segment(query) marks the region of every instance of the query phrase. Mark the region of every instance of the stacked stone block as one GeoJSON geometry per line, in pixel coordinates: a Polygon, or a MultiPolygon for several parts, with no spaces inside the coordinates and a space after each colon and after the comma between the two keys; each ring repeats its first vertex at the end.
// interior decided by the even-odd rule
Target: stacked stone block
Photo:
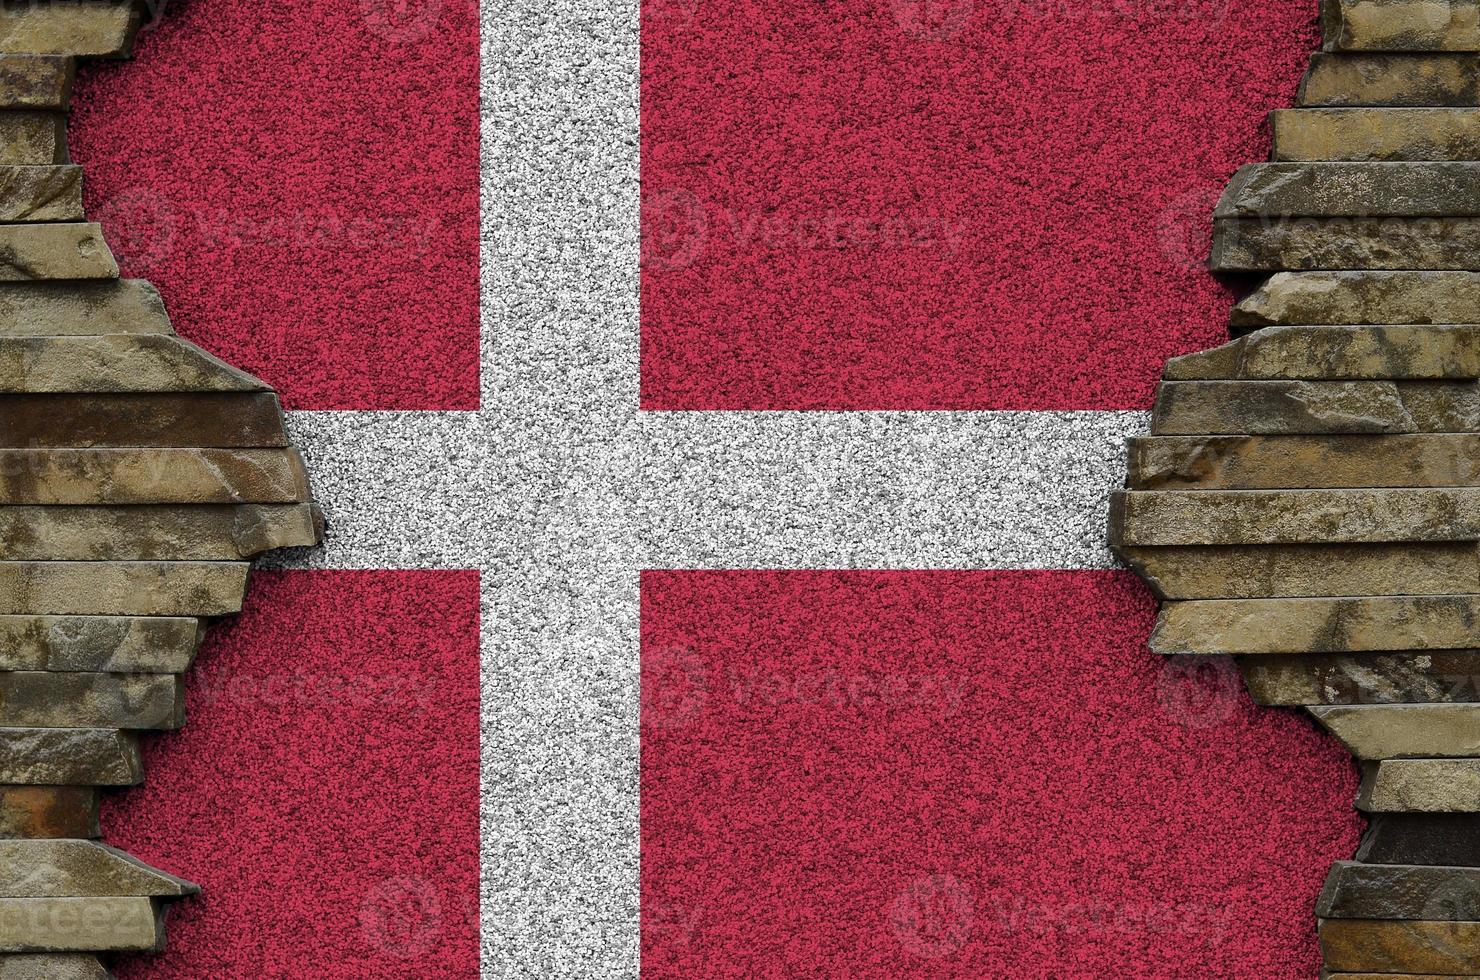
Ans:
{"type": "Polygon", "coordinates": [[[99,794],[141,783],[140,735],[179,728],[185,719],[181,676],[190,666],[208,622],[241,609],[251,557],[271,549],[316,544],[322,528],[299,455],[287,439],[281,407],[271,388],[175,335],[160,296],[148,282],[122,280],[101,228],[85,219],[80,168],[69,164],[66,130],[71,85],[79,58],[125,58],[146,11],[131,0],[45,0],[0,6],[0,980],[104,977],[106,954],[157,950],[163,945],[163,907],[198,890],[99,842],[99,794]]]}
{"type": "Polygon", "coordinates": [[[1212,267],[1220,273],[1265,277],[1233,313],[1231,344],[1169,362],[1158,392],[1150,436],[1130,441],[1128,488],[1112,501],[1112,544],[1165,601],[1151,643],[1156,652],[1177,657],[1233,656],[1257,703],[1302,708],[1353,752],[1365,770],[1357,807],[1371,817],[1359,854],[1333,868],[1316,909],[1327,977],[1480,977],[1480,383],[1480,0],[1326,0],[1321,9],[1326,49],[1314,56],[1295,108],[1275,112],[1273,161],[1241,169],[1216,208],[1212,267]]]}

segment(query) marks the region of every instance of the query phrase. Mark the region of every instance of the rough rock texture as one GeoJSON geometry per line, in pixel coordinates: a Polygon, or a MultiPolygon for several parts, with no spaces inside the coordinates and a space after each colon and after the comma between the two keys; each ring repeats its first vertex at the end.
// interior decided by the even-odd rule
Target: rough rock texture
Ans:
{"type": "Polygon", "coordinates": [[[1480,160],[1480,108],[1368,108],[1318,108],[1279,110],[1271,115],[1274,135],[1273,156],[1275,161],[1363,161],[1480,160]]]}
{"type": "Polygon", "coordinates": [[[1236,307],[1230,320],[1234,333],[1265,326],[1317,324],[1466,324],[1480,319],[1480,274],[1461,271],[1348,271],[1282,272],[1271,277],[1236,307]]]}
{"type": "Polygon", "coordinates": [[[1405,106],[1456,107],[1480,105],[1480,59],[1471,54],[1379,53],[1356,55],[1318,53],[1314,55],[1297,102],[1302,107],[1405,106]]]}

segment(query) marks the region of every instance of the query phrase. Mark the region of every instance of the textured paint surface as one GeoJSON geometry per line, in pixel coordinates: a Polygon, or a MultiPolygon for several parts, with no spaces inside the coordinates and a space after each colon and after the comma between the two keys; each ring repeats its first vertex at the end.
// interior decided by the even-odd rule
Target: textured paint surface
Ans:
{"type": "Polygon", "coordinates": [[[1143,646],[1155,604],[1126,573],[649,573],[643,577],[642,712],[643,947],[645,976],[1094,977],[1309,977],[1319,971],[1311,907],[1330,862],[1354,852],[1360,820],[1349,808],[1357,778],[1342,749],[1297,716],[1253,708],[1233,669],[1190,672],[1152,656],[1143,646]]]}
{"type": "Polygon", "coordinates": [[[1120,0],[1098,4],[1057,0],[851,0],[828,4],[649,0],[643,5],[643,399],[649,408],[814,408],[1141,409],[1149,402],[1153,381],[1166,357],[1213,345],[1226,328],[1229,298],[1204,269],[1213,203],[1236,167],[1267,156],[1266,110],[1289,104],[1315,39],[1315,0],[1120,0]]]}
{"type": "Polygon", "coordinates": [[[264,573],[255,577],[244,614],[209,638],[187,684],[189,723],[183,732],[146,741],[146,784],[107,802],[102,822],[109,841],[203,886],[204,894],[171,912],[169,950],[159,957],[129,960],[118,969],[120,978],[399,977],[465,978],[476,974],[478,919],[478,587],[475,573],[397,572],[264,573]]]}

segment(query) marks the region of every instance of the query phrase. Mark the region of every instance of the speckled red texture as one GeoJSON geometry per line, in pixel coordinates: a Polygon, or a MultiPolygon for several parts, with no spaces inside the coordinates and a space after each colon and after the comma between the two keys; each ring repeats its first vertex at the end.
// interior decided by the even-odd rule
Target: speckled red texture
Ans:
{"type": "Polygon", "coordinates": [[[158,957],[129,959],[117,969],[120,980],[188,978],[469,978],[478,975],[478,589],[476,572],[279,572],[255,576],[245,613],[209,639],[190,678],[186,729],[146,742],[147,783],[111,800],[103,816],[107,839],[142,859],[202,884],[204,896],[182,903],[171,916],[168,951],[158,957]]]}
{"type": "Polygon", "coordinates": [[[164,293],[179,333],[276,385],[290,409],[470,409],[478,405],[478,20],[474,3],[314,0],[286,4],[190,0],[171,4],[166,22],[140,37],[136,62],[87,67],[79,80],[71,139],[74,158],[85,165],[88,215],[101,222],[126,274],[153,279],[164,293]]]}
{"type": "Polygon", "coordinates": [[[644,0],[642,150],[646,268],[642,277],[643,401],[649,408],[801,408],[1144,409],[1165,358],[1226,340],[1229,296],[1204,270],[1213,203],[1235,168],[1268,156],[1265,113],[1291,103],[1309,52],[1317,47],[1316,0],[742,0],[719,4],[685,0],[644,0]]]}
{"type": "Polygon", "coordinates": [[[643,580],[642,875],[644,975],[651,977],[778,976],[984,978],[1226,977],[1265,980],[1314,976],[1319,968],[1312,907],[1329,862],[1352,854],[1360,824],[1350,805],[1358,780],[1345,751],[1296,714],[1254,708],[1234,676],[1184,674],[1145,650],[1154,601],[1128,573],[647,572],[643,580]]]}

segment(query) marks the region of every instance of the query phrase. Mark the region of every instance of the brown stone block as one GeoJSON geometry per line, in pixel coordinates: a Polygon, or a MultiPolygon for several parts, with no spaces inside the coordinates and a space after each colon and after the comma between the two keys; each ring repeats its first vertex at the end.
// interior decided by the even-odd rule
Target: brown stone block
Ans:
{"type": "Polygon", "coordinates": [[[308,504],[289,505],[146,505],[122,507],[87,507],[0,506],[0,559],[23,561],[143,561],[166,560],[235,561],[280,548],[313,546],[322,538],[322,518],[316,507],[308,504]]]}
{"type": "Polygon", "coordinates": [[[174,334],[163,302],[154,286],[144,280],[105,280],[49,282],[0,283],[0,336],[27,336],[42,337],[80,335],[135,334],[174,334]]]}
{"type": "Polygon", "coordinates": [[[1440,650],[1419,652],[1368,652],[1348,654],[1261,655],[1238,658],[1238,665],[1256,704],[1287,707],[1348,704],[1441,703],[1480,703],[1480,650],[1440,650]]]}
{"type": "Polygon", "coordinates": [[[0,110],[0,165],[23,166],[49,166],[69,163],[66,123],[68,118],[62,113],[25,110],[0,110]]]}
{"type": "Polygon", "coordinates": [[[1436,434],[1428,435],[1231,436],[1135,438],[1128,440],[1129,486],[1138,490],[1414,487],[1470,487],[1480,482],[1480,436],[1469,434],[1436,434]]]}
{"type": "Polygon", "coordinates": [[[75,74],[75,60],[68,57],[34,55],[0,54],[0,108],[50,110],[64,112],[69,109],[71,93],[75,74]]]}
{"type": "Polygon", "coordinates": [[[1480,105],[1480,59],[1470,54],[1378,53],[1331,54],[1318,52],[1312,58],[1300,90],[1297,104],[1304,107],[1350,107],[1371,106],[1458,107],[1480,105]]]}
{"type": "Polygon", "coordinates": [[[145,897],[107,897],[103,898],[0,898],[0,952],[154,952],[164,948],[163,907],[158,901],[145,897]]]}
{"type": "Polygon", "coordinates": [[[118,267],[102,235],[100,226],[94,223],[0,224],[0,281],[109,279],[118,277],[118,267]]]}
{"type": "Polygon", "coordinates": [[[1405,162],[1277,162],[1245,165],[1238,171],[1223,194],[1215,210],[1215,218],[1261,217],[1451,217],[1480,215],[1480,164],[1472,162],[1409,161],[1405,162]]]}
{"type": "Polygon", "coordinates": [[[1480,647],[1480,595],[1394,597],[1197,600],[1165,603],[1150,642],[1152,650],[1165,654],[1231,654],[1346,653],[1376,651],[1466,649],[1480,647]]]}
{"type": "Polygon", "coordinates": [[[1163,377],[1167,380],[1399,380],[1406,379],[1455,380],[1480,378],[1480,327],[1463,325],[1270,326],[1210,350],[1175,358],[1167,363],[1163,377]]]}
{"type": "Polygon", "coordinates": [[[112,847],[88,840],[0,840],[0,898],[146,897],[176,898],[199,894],[198,886],[153,868],[112,847]]]}
{"type": "Polygon", "coordinates": [[[1480,266],[1480,257],[1474,253],[1480,246],[1480,219],[1465,217],[1443,218],[1404,218],[1400,217],[1346,218],[1293,217],[1285,218],[1221,218],[1216,220],[1210,265],[1215,272],[1248,273],[1296,270],[1473,270],[1480,266]]]}
{"type": "Polygon", "coordinates": [[[82,197],[82,172],[80,167],[69,165],[54,166],[20,166],[0,167],[0,222],[79,222],[84,220],[82,197]]]}
{"type": "Polygon", "coordinates": [[[1348,705],[1314,705],[1307,709],[1324,728],[1339,739],[1358,759],[1369,760],[1412,758],[1462,758],[1480,756],[1480,705],[1469,703],[1435,703],[1431,704],[1348,705]]]}
{"type": "Polygon", "coordinates": [[[64,954],[44,955],[14,955],[0,956],[0,980],[109,980],[110,976],[96,956],[64,954]]]}
{"type": "Polygon", "coordinates": [[[1254,435],[1394,433],[1459,433],[1480,430],[1480,387],[1471,382],[1409,381],[1172,381],[1159,384],[1150,431],[1155,435],[1249,434],[1254,435]]]}
{"type": "Polygon", "coordinates": [[[168,674],[74,673],[36,671],[0,673],[0,727],[61,728],[117,728],[129,730],[174,730],[183,726],[185,714],[183,687],[177,677],[168,674]]]}
{"type": "Polygon", "coordinates": [[[1272,325],[1349,324],[1462,324],[1480,321],[1480,274],[1462,271],[1317,271],[1277,273],[1237,305],[1231,318],[1233,329],[1240,331],[1272,325]]]}
{"type": "Polygon", "coordinates": [[[136,504],[291,503],[305,500],[310,494],[302,460],[296,449],[101,449],[0,450],[0,504],[46,504],[59,505],[136,504]]]}
{"type": "MultiPolygon", "coordinates": [[[[226,364],[198,347],[175,336],[137,335],[127,336],[0,337],[0,393],[27,393],[226,392],[267,391],[265,383],[226,364]]],[[[70,227],[66,226],[22,226],[27,227],[70,227]]],[[[1,237],[6,226],[0,226],[1,237]]]]}
{"type": "Polygon", "coordinates": [[[23,395],[0,395],[0,448],[102,448],[115,447],[205,448],[276,448],[288,446],[281,407],[276,394],[266,393],[23,395]]]}
{"type": "Polygon", "coordinates": [[[1390,51],[1480,51],[1480,9],[1474,0],[1323,0],[1321,7],[1323,35],[1327,50],[1390,51]]]}
{"type": "Polygon", "coordinates": [[[1423,973],[1458,975],[1474,975],[1480,972],[1480,922],[1458,922],[1385,921],[1360,919],[1333,919],[1320,922],[1320,935],[1327,968],[1332,971],[1361,972],[1386,971],[1404,974],[1423,973]]]}
{"type": "Polygon", "coordinates": [[[245,595],[249,566],[247,562],[67,562],[39,561],[35,562],[0,562],[0,614],[159,616],[172,617],[214,617],[238,613],[245,595]]]}
{"type": "Polygon", "coordinates": [[[1413,813],[1480,813],[1480,759],[1415,759],[1411,760],[1388,760],[1366,764],[1357,803],[1358,808],[1369,813],[1408,812],[1413,813]]]}
{"type": "Polygon", "coordinates": [[[1480,814],[1377,813],[1372,814],[1356,858],[1360,863],[1375,864],[1428,865],[1450,867],[1480,867],[1480,814]]]}
{"type": "Polygon", "coordinates": [[[1269,598],[1279,597],[1454,594],[1480,589],[1480,559],[1472,542],[1446,542],[1435,544],[1233,545],[1149,547],[1118,546],[1115,551],[1164,599],[1269,598]]]}
{"type": "Polygon", "coordinates": [[[181,674],[190,667],[202,638],[202,623],[192,618],[92,616],[0,615],[0,670],[19,671],[142,673],[181,674]]]}
{"type": "Polygon", "coordinates": [[[1353,862],[1338,862],[1330,872],[1317,904],[1317,916],[1326,919],[1358,919],[1448,921],[1480,921],[1480,868],[1383,865],[1369,865],[1353,862]]]}
{"type": "Polygon", "coordinates": [[[0,783],[23,785],[58,786],[133,786],[143,781],[143,769],[138,747],[133,737],[116,730],[78,729],[0,728],[0,783]]]}
{"type": "Polygon", "coordinates": [[[142,5],[131,0],[44,0],[0,7],[0,53],[60,55],[99,58],[129,57],[134,38],[142,22],[142,5]]]}
{"type": "Polygon", "coordinates": [[[1274,135],[1273,156],[1274,161],[1480,160],[1480,108],[1306,108],[1277,110],[1271,114],[1274,135]]]}
{"type": "Polygon", "coordinates": [[[0,838],[48,839],[53,838],[87,839],[99,837],[99,790],[89,787],[47,786],[0,786],[0,838]]]}

